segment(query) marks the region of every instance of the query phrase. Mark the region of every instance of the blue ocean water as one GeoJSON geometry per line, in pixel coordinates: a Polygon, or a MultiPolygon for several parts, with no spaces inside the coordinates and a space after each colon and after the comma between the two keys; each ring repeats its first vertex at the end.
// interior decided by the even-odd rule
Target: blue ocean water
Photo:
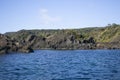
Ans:
{"type": "Polygon", "coordinates": [[[29,54],[23,53],[14,53],[2,55],[0,55],[0,80],[120,80],[120,50],[37,50],[33,53],[27,53],[29,54]]]}

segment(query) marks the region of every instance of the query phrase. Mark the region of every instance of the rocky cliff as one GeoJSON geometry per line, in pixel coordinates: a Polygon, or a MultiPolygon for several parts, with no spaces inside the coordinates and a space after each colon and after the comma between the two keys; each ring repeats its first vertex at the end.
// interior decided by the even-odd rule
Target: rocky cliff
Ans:
{"type": "Polygon", "coordinates": [[[4,34],[0,34],[0,53],[18,52],[29,52],[34,51],[31,49],[120,49],[120,25],[116,24],[112,24],[105,27],[98,27],[88,28],[76,29],[72,29],[54,30],[21,30],[17,32],[9,32],[4,34]]]}

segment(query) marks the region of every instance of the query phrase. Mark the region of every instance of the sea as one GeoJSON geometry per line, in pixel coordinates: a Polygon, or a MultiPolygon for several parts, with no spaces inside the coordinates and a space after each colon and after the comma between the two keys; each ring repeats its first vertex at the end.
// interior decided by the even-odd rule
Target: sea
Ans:
{"type": "Polygon", "coordinates": [[[12,53],[0,55],[0,80],[120,80],[120,50],[36,50],[32,53],[12,53]]]}

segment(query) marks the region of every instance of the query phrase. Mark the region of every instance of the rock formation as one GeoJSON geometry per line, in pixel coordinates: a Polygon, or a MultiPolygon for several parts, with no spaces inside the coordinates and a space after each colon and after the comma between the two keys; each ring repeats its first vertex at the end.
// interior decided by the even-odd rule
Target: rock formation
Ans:
{"type": "Polygon", "coordinates": [[[15,40],[13,40],[9,37],[5,35],[1,34],[0,35],[0,54],[4,53],[17,52],[25,52],[26,53],[34,51],[30,48],[30,46],[24,45],[23,45],[15,40]]]}

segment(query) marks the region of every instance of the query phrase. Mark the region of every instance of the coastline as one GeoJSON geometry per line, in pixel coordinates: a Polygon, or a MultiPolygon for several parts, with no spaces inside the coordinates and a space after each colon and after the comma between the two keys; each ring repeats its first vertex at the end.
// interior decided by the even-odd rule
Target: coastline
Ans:
{"type": "Polygon", "coordinates": [[[54,30],[22,30],[15,32],[8,32],[4,34],[0,34],[0,54],[2,54],[12,52],[22,52],[27,53],[32,52],[37,49],[39,50],[41,49],[48,50],[87,50],[102,49],[106,49],[111,50],[116,49],[120,49],[120,25],[111,25],[106,27],[100,28],[95,27],[91,28],[76,29],[72,29],[54,30]]]}

